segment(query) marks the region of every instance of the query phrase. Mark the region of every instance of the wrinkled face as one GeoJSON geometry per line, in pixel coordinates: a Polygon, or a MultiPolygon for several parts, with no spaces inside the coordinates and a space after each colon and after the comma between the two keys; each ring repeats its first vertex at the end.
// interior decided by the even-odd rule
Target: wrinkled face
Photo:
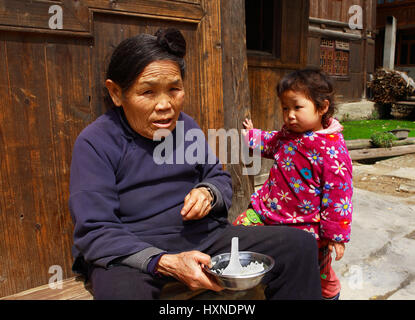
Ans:
{"type": "Polygon", "coordinates": [[[312,100],[308,99],[303,93],[291,90],[286,90],[281,97],[281,104],[283,115],[284,124],[285,124],[291,132],[302,133],[309,131],[317,131],[323,129],[322,121],[322,117],[327,110],[328,106],[319,112],[312,100]]]}
{"type": "Polygon", "coordinates": [[[155,61],[146,66],[142,73],[138,77],[135,82],[129,90],[118,95],[118,100],[111,95],[116,106],[122,106],[128,121],[133,130],[146,138],[153,139],[154,133],[159,129],[167,129],[170,131],[174,130],[184,101],[184,88],[179,66],[175,62],[167,60],[155,61]]]}

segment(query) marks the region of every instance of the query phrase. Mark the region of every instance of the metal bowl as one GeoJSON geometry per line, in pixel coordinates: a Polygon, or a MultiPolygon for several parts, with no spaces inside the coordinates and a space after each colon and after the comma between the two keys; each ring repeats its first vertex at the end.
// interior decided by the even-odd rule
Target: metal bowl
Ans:
{"type": "Polygon", "coordinates": [[[238,291],[250,289],[259,284],[266,273],[272,269],[275,263],[274,259],[268,255],[246,251],[241,251],[239,254],[239,259],[242,266],[244,267],[253,262],[263,263],[264,269],[263,271],[255,273],[240,275],[221,275],[215,272],[217,270],[226,268],[230,260],[230,253],[223,253],[213,257],[211,260],[212,264],[212,268],[205,266],[206,272],[214,277],[220,285],[226,289],[231,290],[238,291]]]}

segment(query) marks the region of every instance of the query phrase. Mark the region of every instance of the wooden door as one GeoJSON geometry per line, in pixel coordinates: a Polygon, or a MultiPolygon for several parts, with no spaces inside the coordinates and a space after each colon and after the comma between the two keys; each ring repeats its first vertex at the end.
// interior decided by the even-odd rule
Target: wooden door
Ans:
{"type": "Polygon", "coordinates": [[[175,26],[182,31],[188,43],[186,88],[187,95],[184,110],[195,118],[205,132],[210,128],[221,128],[223,124],[221,41],[219,14],[220,8],[219,0],[188,0],[184,1],[150,0],[86,0],[70,1],[2,0],[0,4],[0,226],[0,297],[5,296],[46,283],[61,267],[64,279],[73,275],[71,270],[72,260],[71,252],[73,227],[68,210],[69,172],[73,142],[81,130],[105,111],[102,100],[105,69],[113,49],[121,40],[141,32],[153,33],[160,27],[175,26]],[[63,20],[59,25],[59,11],[63,20]]]}
{"type": "MultiPolygon", "coordinates": [[[[261,0],[262,7],[251,4],[250,0],[246,0],[247,30],[247,47],[249,82],[251,101],[251,116],[255,127],[264,130],[279,130],[283,124],[281,111],[279,107],[279,102],[276,92],[276,86],[285,73],[305,67],[307,58],[307,41],[309,6],[309,1],[303,0],[292,0],[288,1],[278,0],[261,0]],[[250,28],[254,28],[252,34],[254,45],[250,45],[250,28]],[[249,19],[252,14],[254,23],[250,24],[249,19]],[[257,37],[263,39],[263,43],[256,41],[257,37]],[[255,21],[255,16],[262,18],[255,21]],[[254,5],[250,9],[249,5],[254,5]]],[[[273,161],[264,159],[260,174],[255,184],[260,184],[268,174],[273,161]]]]}

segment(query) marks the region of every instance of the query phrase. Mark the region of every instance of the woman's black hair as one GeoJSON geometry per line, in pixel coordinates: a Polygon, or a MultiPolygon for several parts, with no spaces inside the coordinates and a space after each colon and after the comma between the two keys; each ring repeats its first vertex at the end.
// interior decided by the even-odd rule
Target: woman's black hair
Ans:
{"type": "Polygon", "coordinates": [[[330,118],[335,114],[336,106],[334,100],[334,86],[330,77],[319,69],[308,68],[308,69],[297,70],[283,77],[277,86],[277,94],[281,100],[283,93],[289,90],[300,92],[302,93],[313,102],[317,109],[320,110],[324,108],[324,101],[329,100],[329,107],[327,112],[322,116],[322,123],[324,127],[328,127],[330,118]]]}
{"type": "MultiPolygon", "coordinates": [[[[184,79],[185,73],[185,66],[184,57],[186,53],[186,42],[181,32],[175,28],[170,28],[166,29],[159,29],[154,36],[149,34],[139,34],[133,37],[124,40],[117,46],[112,54],[106,75],[106,79],[110,79],[118,85],[124,93],[130,88],[147,65],[155,61],[164,60],[170,60],[176,62],[179,66],[182,78],[184,79]]],[[[105,99],[106,104],[110,108],[114,106],[111,98],[107,92],[105,99]]]]}

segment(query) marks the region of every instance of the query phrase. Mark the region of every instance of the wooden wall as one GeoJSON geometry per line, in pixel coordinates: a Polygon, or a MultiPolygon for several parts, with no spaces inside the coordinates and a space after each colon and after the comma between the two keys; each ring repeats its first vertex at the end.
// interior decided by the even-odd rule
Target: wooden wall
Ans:
{"type": "Polygon", "coordinates": [[[0,221],[0,297],[8,295],[46,283],[53,274],[49,274],[49,268],[54,265],[62,266],[64,279],[73,275],[71,268],[72,224],[68,209],[69,172],[73,142],[81,130],[105,111],[102,99],[105,68],[113,48],[122,40],[132,35],[142,32],[154,33],[159,27],[176,26],[182,31],[188,42],[189,53],[186,58],[188,68],[185,83],[187,94],[184,110],[195,118],[204,130],[223,127],[222,63],[220,19],[220,0],[163,1],[159,0],[129,0],[114,2],[104,0],[60,1],[7,0],[0,2],[0,221]],[[47,11],[52,4],[60,5],[63,10],[63,29],[53,30],[47,25],[51,15],[47,11]]]}
{"type": "MultiPolygon", "coordinates": [[[[254,127],[264,130],[276,130],[280,129],[283,123],[282,116],[279,106],[279,100],[276,93],[276,87],[280,79],[287,73],[297,69],[305,67],[307,60],[307,37],[309,6],[309,2],[304,0],[291,0],[289,1],[280,1],[281,9],[281,56],[277,57],[258,55],[253,52],[248,51],[248,64],[249,82],[251,101],[251,115],[254,127]]],[[[267,174],[273,162],[264,158],[260,174],[267,174]]]]}
{"type": "Polygon", "coordinates": [[[397,20],[397,28],[409,29],[410,28],[415,28],[415,2],[408,0],[400,0],[393,3],[386,3],[382,5],[377,5],[376,27],[379,29],[383,29],[385,26],[387,16],[394,16],[397,20]]]}
{"type": "MultiPolygon", "coordinates": [[[[400,33],[415,33],[415,1],[405,0],[392,3],[387,3],[377,6],[376,27],[378,31],[378,35],[376,43],[376,55],[375,66],[380,68],[383,64],[383,59],[384,41],[386,20],[388,16],[394,16],[397,21],[396,58],[399,56],[400,33]]],[[[408,67],[403,67],[404,69],[408,69],[408,67]]],[[[414,77],[411,72],[410,76],[414,77]]],[[[399,62],[397,59],[397,66],[399,62]]]]}
{"type": "MultiPolygon", "coordinates": [[[[61,1],[7,0],[0,2],[0,161],[0,297],[47,283],[50,277],[49,266],[56,265],[62,266],[64,278],[72,276],[71,267],[72,224],[68,210],[69,170],[73,143],[81,130],[105,111],[102,99],[105,68],[112,50],[121,40],[140,32],[154,32],[158,27],[175,26],[182,30],[188,42],[186,89],[187,93],[184,111],[194,117],[205,131],[210,128],[242,128],[243,118],[251,116],[256,127],[266,130],[278,129],[283,125],[275,89],[278,82],[285,73],[306,66],[309,55],[308,24],[310,0],[281,0],[281,51],[278,57],[265,57],[245,50],[244,0],[127,0],[119,1],[97,0],[61,1]],[[64,26],[63,30],[51,30],[48,26],[49,14],[48,9],[52,3],[63,7],[64,26]]],[[[241,176],[241,165],[228,165],[234,183],[234,203],[231,216],[237,215],[246,207],[253,187],[253,177],[241,176]]],[[[264,161],[261,172],[267,174],[273,161],[264,161]]]]}
{"type": "Polygon", "coordinates": [[[334,81],[337,93],[336,100],[339,102],[347,102],[358,101],[366,96],[366,83],[368,78],[368,74],[374,72],[375,41],[376,19],[376,0],[310,0],[310,30],[308,40],[308,66],[320,67],[320,46],[321,38],[340,40],[348,41],[350,46],[349,55],[349,75],[342,77],[334,77],[334,81]],[[353,5],[358,5],[362,7],[363,19],[363,30],[349,28],[349,20],[351,16],[348,9],[353,5]]]}

